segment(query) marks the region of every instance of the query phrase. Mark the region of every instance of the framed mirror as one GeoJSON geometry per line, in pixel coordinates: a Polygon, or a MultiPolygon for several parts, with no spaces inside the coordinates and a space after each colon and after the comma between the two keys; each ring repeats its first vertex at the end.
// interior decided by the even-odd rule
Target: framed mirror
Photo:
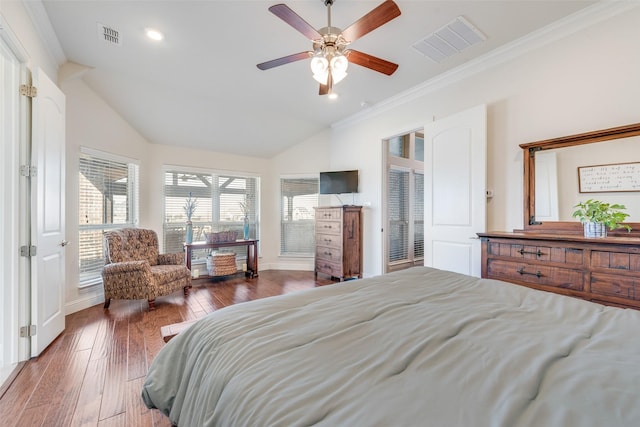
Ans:
{"type": "MultiPolygon", "coordinates": [[[[628,224],[632,227],[631,235],[635,237],[640,236],[640,184],[636,185],[636,163],[640,162],[640,123],[523,144],[519,145],[523,151],[524,181],[523,195],[524,231],[547,233],[582,234],[582,224],[571,216],[574,204],[589,199],[596,199],[611,203],[623,204],[630,215],[628,224]],[[585,170],[607,173],[619,165],[633,165],[633,177],[627,178],[620,190],[610,190],[584,191],[585,170]],[[578,171],[582,172],[582,188],[578,171]]],[[[610,236],[630,236],[625,229],[609,231],[610,236]]]]}

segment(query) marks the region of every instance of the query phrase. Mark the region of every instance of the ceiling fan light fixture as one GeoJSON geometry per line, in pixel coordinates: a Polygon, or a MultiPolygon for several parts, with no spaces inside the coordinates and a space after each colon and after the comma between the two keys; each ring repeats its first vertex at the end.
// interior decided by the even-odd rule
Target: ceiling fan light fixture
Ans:
{"type": "Polygon", "coordinates": [[[344,74],[345,74],[349,64],[348,60],[344,55],[340,54],[339,55],[333,56],[330,61],[330,67],[333,72],[338,72],[344,74]]]}
{"type": "Polygon", "coordinates": [[[310,64],[314,79],[321,84],[326,84],[328,76],[329,70],[329,62],[323,55],[317,55],[312,58],[310,64]]]}

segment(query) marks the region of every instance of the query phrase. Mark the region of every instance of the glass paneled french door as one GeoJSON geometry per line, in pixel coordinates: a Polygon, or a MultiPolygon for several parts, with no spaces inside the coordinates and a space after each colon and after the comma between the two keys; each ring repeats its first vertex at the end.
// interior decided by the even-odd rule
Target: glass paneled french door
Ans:
{"type": "Polygon", "coordinates": [[[385,236],[385,271],[389,272],[423,264],[424,260],[424,193],[423,154],[424,140],[421,133],[415,132],[409,134],[395,137],[385,141],[386,150],[386,184],[385,188],[386,200],[386,225],[383,229],[385,236]]]}

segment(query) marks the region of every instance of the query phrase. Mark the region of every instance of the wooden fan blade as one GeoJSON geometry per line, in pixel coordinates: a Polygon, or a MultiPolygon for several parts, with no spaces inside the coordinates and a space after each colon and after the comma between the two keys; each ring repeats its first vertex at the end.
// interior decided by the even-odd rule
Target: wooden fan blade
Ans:
{"type": "Polygon", "coordinates": [[[400,15],[401,11],[395,2],[388,0],[372,10],[357,21],[349,26],[342,32],[342,36],[350,43],[370,32],[400,15]]]}
{"type": "Polygon", "coordinates": [[[373,70],[387,75],[391,75],[398,69],[398,65],[380,58],[355,50],[349,49],[345,53],[350,63],[356,64],[373,70]]]}
{"type": "Polygon", "coordinates": [[[280,18],[294,28],[304,35],[310,40],[317,40],[322,38],[322,35],[314,28],[285,4],[279,4],[269,7],[269,11],[280,18]]]}
{"type": "Polygon", "coordinates": [[[328,75],[327,83],[326,85],[320,84],[319,93],[319,95],[328,95],[330,92],[331,94],[333,80],[330,72],[328,75]]]}
{"type": "Polygon", "coordinates": [[[256,65],[260,70],[265,70],[297,61],[307,59],[310,57],[311,53],[307,51],[304,52],[301,52],[283,57],[265,62],[256,65]]]}

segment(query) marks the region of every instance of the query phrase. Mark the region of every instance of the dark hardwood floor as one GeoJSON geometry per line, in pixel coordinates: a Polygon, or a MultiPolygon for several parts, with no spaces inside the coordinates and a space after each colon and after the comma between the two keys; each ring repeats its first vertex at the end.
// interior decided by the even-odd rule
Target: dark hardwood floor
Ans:
{"type": "Polygon", "coordinates": [[[260,272],[259,278],[247,279],[241,274],[219,279],[200,279],[195,281],[188,297],[184,298],[181,292],[156,299],[156,310],[148,312],[146,301],[113,300],[108,311],[100,304],[67,316],[65,330],[41,355],[28,361],[0,399],[0,424],[4,426],[171,426],[168,418],[158,411],[147,409],[140,398],[141,388],[149,365],[164,343],[160,334],[161,326],[199,318],[213,311],[233,304],[333,283],[325,276],[315,279],[313,272],[267,270],[260,272]]]}

